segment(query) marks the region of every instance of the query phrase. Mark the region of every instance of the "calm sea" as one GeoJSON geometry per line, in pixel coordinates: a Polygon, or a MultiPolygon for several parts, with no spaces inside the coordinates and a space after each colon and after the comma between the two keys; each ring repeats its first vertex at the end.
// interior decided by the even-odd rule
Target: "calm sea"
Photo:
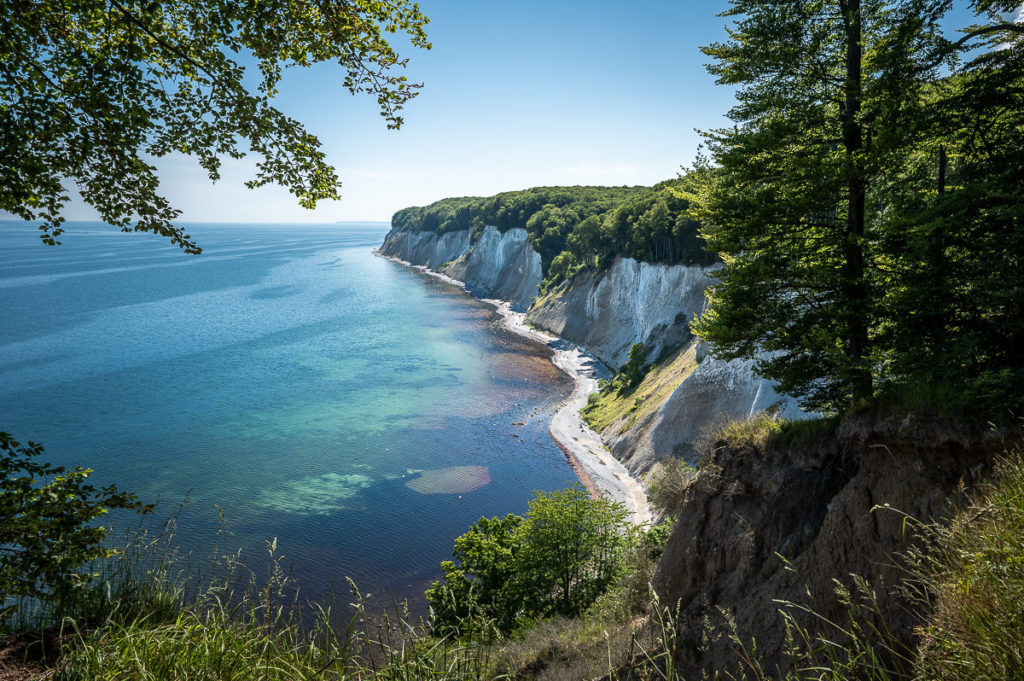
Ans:
{"type": "Polygon", "coordinates": [[[491,309],[460,290],[370,254],[388,230],[385,224],[291,225],[189,225],[205,252],[191,257],[152,235],[123,234],[99,224],[72,223],[57,248],[42,245],[31,226],[12,222],[0,224],[0,429],[44,444],[50,462],[94,468],[94,481],[136,492],[144,501],[159,502],[157,517],[167,517],[180,506],[177,540],[199,565],[215,550],[242,550],[254,565],[262,561],[264,542],[274,538],[306,594],[315,596],[347,575],[376,597],[417,598],[450,554],[452,540],[480,516],[523,512],[534,489],[555,490],[573,482],[573,473],[546,432],[552,412],[572,386],[549,362],[547,350],[501,330],[491,309]]]}

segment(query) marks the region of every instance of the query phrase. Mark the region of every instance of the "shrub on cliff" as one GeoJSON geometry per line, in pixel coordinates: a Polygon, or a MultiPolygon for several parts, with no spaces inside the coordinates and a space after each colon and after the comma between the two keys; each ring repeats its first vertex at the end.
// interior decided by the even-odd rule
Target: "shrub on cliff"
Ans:
{"type": "MultiPolygon", "coordinates": [[[[92,561],[112,556],[115,552],[104,545],[108,529],[96,522],[111,509],[128,509],[147,513],[151,507],[140,504],[134,495],[118,491],[114,486],[96,488],[87,482],[91,470],[76,467],[72,470],[37,461],[44,447],[31,441],[23,445],[6,432],[0,432],[0,596],[6,605],[26,597],[38,600],[60,615],[73,608],[78,596],[93,578],[89,565],[92,561]]],[[[6,609],[1,613],[4,620],[9,613],[6,609]]]]}
{"type": "Polygon", "coordinates": [[[620,387],[620,391],[629,390],[637,386],[643,379],[651,366],[646,363],[647,349],[643,343],[634,343],[631,347],[629,352],[627,361],[620,370],[620,377],[622,382],[620,387]]]}
{"type": "Polygon", "coordinates": [[[627,540],[626,512],[620,504],[603,499],[592,499],[578,483],[570,488],[549,493],[536,492],[525,517],[509,515],[504,518],[482,518],[454,542],[453,561],[442,562],[443,578],[425,592],[434,612],[434,629],[439,632],[461,632],[482,622],[491,622],[502,633],[510,633],[522,620],[556,615],[578,616],[615,580],[622,568],[622,556],[627,540]]]}

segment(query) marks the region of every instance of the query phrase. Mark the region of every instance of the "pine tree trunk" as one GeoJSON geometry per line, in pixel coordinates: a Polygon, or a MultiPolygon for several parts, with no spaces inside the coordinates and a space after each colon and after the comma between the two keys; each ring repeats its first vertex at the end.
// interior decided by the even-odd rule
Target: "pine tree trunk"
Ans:
{"type": "MultiPolygon", "coordinates": [[[[928,271],[926,275],[931,281],[930,300],[926,302],[929,310],[926,334],[931,346],[932,359],[938,368],[946,363],[942,356],[947,333],[946,305],[949,298],[946,288],[946,276],[944,227],[940,220],[929,236],[928,251],[928,271]]],[[[940,145],[938,156],[937,196],[940,202],[946,191],[947,155],[944,146],[940,145]]]]}
{"type": "Polygon", "coordinates": [[[846,39],[845,107],[843,125],[843,143],[849,162],[847,228],[845,238],[845,270],[844,295],[847,308],[847,342],[849,355],[852,396],[854,401],[870,401],[873,395],[872,374],[868,360],[869,346],[867,315],[867,297],[863,238],[865,233],[865,199],[867,184],[861,154],[863,147],[863,131],[860,118],[862,95],[862,32],[860,0],[840,0],[843,15],[846,39]]]}

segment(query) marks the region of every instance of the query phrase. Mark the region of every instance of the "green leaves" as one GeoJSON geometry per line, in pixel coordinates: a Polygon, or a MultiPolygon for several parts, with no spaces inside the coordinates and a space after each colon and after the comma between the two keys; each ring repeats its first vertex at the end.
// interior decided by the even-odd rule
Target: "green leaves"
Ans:
{"type": "Polygon", "coordinates": [[[70,470],[36,461],[44,448],[32,441],[23,446],[7,433],[0,432],[0,598],[11,599],[29,596],[65,609],[74,603],[75,594],[93,578],[88,566],[91,561],[112,555],[103,545],[108,529],[95,523],[111,509],[125,509],[146,513],[152,508],[138,502],[134,495],[118,491],[114,486],[96,488],[87,482],[91,470],[79,468],[70,470]]]}
{"type": "Polygon", "coordinates": [[[526,521],[518,531],[520,548],[516,562],[518,576],[528,585],[524,600],[532,615],[547,616],[554,614],[577,616],[609,586],[621,568],[621,553],[624,546],[628,515],[622,505],[605,499],[591,499],[585,489],[577,483],[573,487],[549,493],[537,492],[529,505],[526,521]]]}
{"type": "Polygon", "coordinates": [[[527,229],[532,245],[541,257],[545,279],[542,292],[584,269],[608,264],[616,254],[648,262],[682,262],[690,264],[709,264],[715,260],[703,247],[696,222],[690,214],[688,201],[677,189],[685,180],[670,180],[651,187],[539,187],[521,191],[502,193],[489,198],[466,197],[442,200],[428,206],[402,209],[393,216],[392,227],[401,231],[434,231],[440,234],[452,231],[470,230],[475,239],[486,225],[493,225],[504,231],[515,228],[527,229]]]}
{"type": "MultiPolygon", "coordinates": [[[[1024,179],[1024,84],[1023,29],[1009,28],[998,15],[954,44],[939,35],[937,24],[950,4],[939,0],[814,2],[737,0],[730,15],[738,18],[729,42],[706,49],[718,61],[711,69],[722,81],[740,85],[737,106],[729,113],[736,126],[707,134],[712,157],[688,176],[694,211],[710,249],[718,251],[727,267],[715,273],[720,282],[709,294],[709,307],[693,331],[713,344],[712,353],[723,358],[755,358],[757,370],[811,410],[835,413],[880,400],[898,408],[919,409],[922,394],[934,396],[927,408],[998,417],[997,411],[1024,406],[1024,359],[1018,349],[1024,342],[1024,214],[1019,189],[1024,179]],[[939,78],[937,65],[956,65],[957,50],[980,35],[992,46],[952,75],[939,78]],[[780,42],[779,26],[792,37],[780,42]]],[[[979,10],[991,11],[1002,3],[974,3],[979,10]]]]}
{"type": "Polygon", "coordinates": [[[550,493],[536,492],[525,518],[513,515],[502,518],[482,518],[454,542],[453,561],[442,562],[443,579],[433,584],[426,594],[434,613],[434,627],[440,632],[463,632],[482,623],[490,623],[505,634],[510,633],[521,619],[555,615],[578,615],[602,593],[620,573],[626,540],[627,514],[621,505],[602,499],[592,499],[578,484],[571,488],[550,493]]]}
{"type": "Polygon", "coordinates": [[[243,4],[230,0],[73,0],[64,3],[18,0],[0,18],[0,207],[26,220],[40,220],[43,242],[56,244],[64,221],[62,210],[73,186],[107,223],[127,230],[159,233],[189,253],[201,250],[174,222],[180,214],[161,196],[155,168],[144,159],[178,153],[195,156],[212,180],[218,179],[219,160],[253,154],[260,158],[250,188],[272,183],[286,186],[303,207],[313,208],[320,199],[338,199],[338,180],[314,136],[270,104],[284,69],[332,61],[343,71],[345,88],[374,95],[389,128],[402,125],[400,111],[420,86],[395,73],[407,64],[388,43],[386,35],[403,32],[413,47],[430,49],[424,29],[428,19],[408,0],[339,2],[335,0],[277,0],[243,4]],[[233,57],[239,54],[255,58],[260,77],[253,92],[248,85],[244,68],[233,57]]]}
{"type": "Polygon", "coordinates": [[[519,548],[517,533],[524,518],[510,514],[502,518],[482,518],[471,526],[466,533],[457,537],[454,543],[453,556],[457,562],[445,561],[441,563],[443,580],[435,583],[425,592],[434,612],[435,628],[442,631],[453,630],[459,633],[470,620],[492,620],[499,630],[507,632],[513,628],[519,607],[518,599],[520,587],[515,581],[515,561],[519,548]]]}
{"type": "Polygon", "coordinates": [[[947,5],[938,0],[891,3],[880,0],[735,1],[731,15],[738,17],[729,42],[707,48],[718,61],[711,69],[723,81],[741,86],[730,115],[736,127],[712,131],[706,138],[712,158],[693,173],[694,213],[711,250],[719,252],[727,266],[713,275],[720,281],[709,297],[710,309],[694,326],[695,333],[712,343],[715,356],[756,358],[758,371],[813,411],[836,412],[872,398],[880,367],[876,319],[884,289],[879,242],[888,201],[880,189],[892,183],[903,157],[921,137],[922,93],[932,79],[944,45],[936,26],[947,5]]]}

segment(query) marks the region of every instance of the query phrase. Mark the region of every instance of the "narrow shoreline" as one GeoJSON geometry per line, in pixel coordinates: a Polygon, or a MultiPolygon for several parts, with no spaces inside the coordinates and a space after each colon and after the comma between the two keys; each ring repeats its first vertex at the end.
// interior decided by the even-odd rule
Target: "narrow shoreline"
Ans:
{"type": "MultiPolygon", "coordinates": [[[[511,304],[505,300],[477,298],[493,306],[509,330],[547,346],[553,351],[552,363],[574,380],[574,392],[561,404],[551,422],[548,431],[554,442],[564,454],[580,481],[594,497],[601,496],[623,504],[632,522],[638,525],[652,523],[653,516],[643,487],[607,449],[599,436],[580,418],[580,409],[586,405],[589,395],[598,390],[598,379],[609,375],[608,370],[593,356],[568,341],[530,327],[525,320],[525,314],[512,309],[511,304]]],[[[414,265],[397,257],[386,255],[376,249],[372,252],[377,256],[408,267],[468,291],[465,283],[421,265],[414,265]]]]}

